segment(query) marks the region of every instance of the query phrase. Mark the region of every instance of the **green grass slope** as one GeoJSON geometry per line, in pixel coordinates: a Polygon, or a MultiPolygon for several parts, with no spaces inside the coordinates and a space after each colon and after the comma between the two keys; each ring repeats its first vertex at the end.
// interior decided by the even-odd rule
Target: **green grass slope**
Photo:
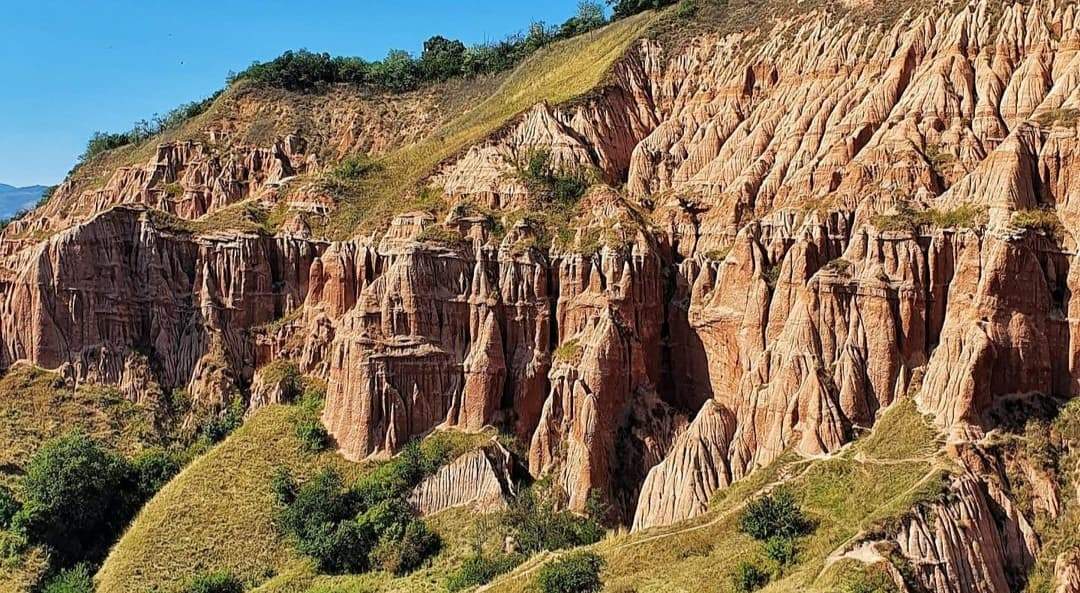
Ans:
{"type": "Polygon", "coordinates": [[[227,570],[249,583],[261,582],[296,558],[289,545],[277,533],[272,523],[274,500],[270,484],[277,467],[287,467],[298,477],[307,476],[324,467],[335,467],[347,478],[356,475],[362,466],[350,463],[333,453],[314,455],[303,452],[295,430],[295,423],[305,411],[298,407],[273,406],[260,411],[222,443],[190,464],[145,506],[123,537],[114,547],[97,575],[98,593],[125,593],[158,589],[166,591],[198,573],[227,570]]]}

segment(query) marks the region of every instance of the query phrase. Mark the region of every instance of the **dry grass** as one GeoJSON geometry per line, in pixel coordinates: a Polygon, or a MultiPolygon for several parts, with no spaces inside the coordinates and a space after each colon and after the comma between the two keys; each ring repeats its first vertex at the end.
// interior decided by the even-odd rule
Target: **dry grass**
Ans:
{"type": "Polygon", "coordinates": [[[58,374],[22,364],[10,368],[0,380],[0,446],[0,484],[12,484],[21,473],[21,468],[45,441],[74,430],[80,430],[100,441],[130,454],[149,444],[157,444],[163,437],[155,428],[154,415],[150,410],[130,402],[114,389],[88,386],[76,390],[65,387],[58,374]]]}
{"type": "Polygon", "coordinates": [[[322,467],[335,467],[348,477],[356,476],[361,468],[330,452],[315,456],[304,453],[294,431],[295,422],[303,409],[273,405],[259,412],[221,444],[189,465],[146,505],[110,554],[97,576],[99,593],[145,591],[158,587],[166,590],[200,572],[228,570],[250,583],[261,582],[298,557],[275,530],[272,520],[274,501],[270,485],[276,468],[287,467],[298,477],[310,475],[322,467]]]}
{"type": "Polygon", "coordinates": [[[539,103],[559,104],[581,97],[602,83],[615,61],[625,53],[632,42],[640,37],[658,15],[650,12],[620,21],[596,31],[557,43],[536,53],[514,70],[491,96],[447,123],[426,139],[390,154],[380,160],[381,169],[364,180],[353,195],[343,197],[338,210],[322,231],[331,238],[351,237],[357,230],[367,230],[384,226],[395,213],[433,207],[429,201],[423,201],[422,180],[432,173],[440,163],[501,128],[522,112],[539,103]]]}

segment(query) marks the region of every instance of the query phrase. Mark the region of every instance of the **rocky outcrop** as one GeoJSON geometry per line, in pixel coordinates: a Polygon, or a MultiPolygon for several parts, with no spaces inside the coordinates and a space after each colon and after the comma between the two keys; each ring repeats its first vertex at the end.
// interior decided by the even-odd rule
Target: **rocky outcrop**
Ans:
{"type": "Polygon", "coordinates": [[[1075,593],[1080,592],[1080,551],[1075,550],[1061,554],[1057,559],[1055,564],[1054,577],[1055,588],[1053,593],[1075,593]]]}
{"type": "Polygon", "coordinates": [[[441,468],[418,485],[409,496],[409,502],[420,515],[427,516],[455,507],[468,507],[479,513],[492,512],[506,507],[509,500],[515,493],[513,479],[513,459],[509,451],[494,441],[485,446],[465,454],[441,468]]]}
{"type": "Polygon", "coordinates": [[[1004,545],[988,501],[977,480],[969,477],[961,479],[954,489],[954,501],[932,507],[927,516],[917,515],[907,520],[896,537],[902,554],[912,563],[917,581],[928,590],[952,593],[1004,593],[1011,590],[1004,571],[1007,563],[1004,545]]]}

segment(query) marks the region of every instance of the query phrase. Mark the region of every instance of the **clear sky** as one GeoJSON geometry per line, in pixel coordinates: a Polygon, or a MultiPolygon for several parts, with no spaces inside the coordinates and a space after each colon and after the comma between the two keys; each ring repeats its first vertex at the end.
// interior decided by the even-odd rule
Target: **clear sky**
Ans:
{"type": "Polygon", "coordinates": [[[577,0],[388,0],[172,0],[0,0],[0,161],[0,182],[20,186],[59,183],[75,161],[93,131],[126,131],[134,121],[165,112],[181,103],[205,97],[223,85],[227,72],[242,70],[254,60],[268,60],[288,49],[302,48],[377,60],[393,47],[418,53],[424,40],[436,33],[470,43],[498,39],[525,28],[532,20],[560,23],[576,12],[577,0]]]}

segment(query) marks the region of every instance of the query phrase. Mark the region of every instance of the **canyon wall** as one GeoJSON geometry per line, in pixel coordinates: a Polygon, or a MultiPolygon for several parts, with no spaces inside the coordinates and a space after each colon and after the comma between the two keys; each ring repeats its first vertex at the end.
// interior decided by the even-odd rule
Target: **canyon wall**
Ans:
{"type": "MultiPolygon", "coordinates": [[[[386,455],[441,425],[473,431],[497,425],[526,445],[529,472],[553,477],[579,512],[597,492],[612,507],[612,518],[642,530],[702,515],[714,493],[790,451],[809,459],[838,452],[899,399],[912,397],[954,446],[979,442],[994,428],[1001,403],[1036,396],[1064,399],[1076,395],[1078,348],[1074,228],[1080,184],[1080,16],[1075,3],[1041,0],[1025,4],[979,1],[954,9],[918,10],[886,25],[819,10],[763,22],[756,29],[671,42],[640,40],[595,93],[566,105],[537,105],[494,134],[441,164],[428,181],[441,192],[450,214],[401,213],[385,232],[330,244],[298,232],[276,236],[182,230],[159,213],[196,221],[242,201],[279,199],[276,188],[290,177],[320,171],[320,144],[294,135],[223,158],[197,142],[165,144],[145,167],[118,170],[104,188],[80,194],[87,216],[68,226],[58,200],[4,233],[0,364],[24,361],[63,371],[71,380],[125,384],[135,400],[150,389],[188,388],[195,400],[220,409],[245,391],[262,365],[285,358],[328,384],[324,423],[349,459],[386,455]],[[542,198],[519,170],[540,151],[553,172],[577,172],[595,182],[559,230],[544,222],[542,198]]],[[[980,471],[965,469],[951,486],[957,500],[908,521],[892,537],[904,555],[926,568],[917,579],[932,591],[1007,591],[1006,569],[1026,570],[1038,548],[1022,515],[991,516],[1010,505],[980,471]]],[[[451,506],[472,495],[417,494],[419,506],[451,506]]],[[[1075,582],[1076,564],[1063,557],[1062,582],[1075,582]]],[[[462,473],[486,468],[479,456],[462,473]]],[[[494,481],[476,496],[496,496],[494,481]]]]}

